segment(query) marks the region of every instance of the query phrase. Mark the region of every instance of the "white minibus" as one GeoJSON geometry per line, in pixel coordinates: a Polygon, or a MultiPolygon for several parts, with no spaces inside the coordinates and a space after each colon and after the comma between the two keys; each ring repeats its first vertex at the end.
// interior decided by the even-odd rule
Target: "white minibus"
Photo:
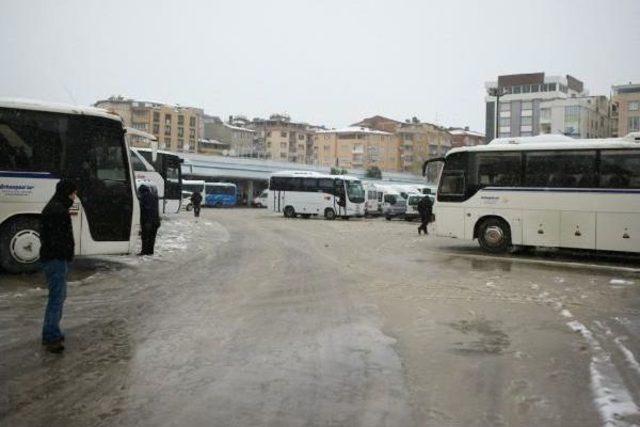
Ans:
{"type": "Polygon", "coordinates": [[[477,239],[484,250],[495,253],[505,252],[513,245],[589,249],[640,253],[640,133],[632,133],[623,138],[576,140],[558,135],[497,139],[487,145],[456,148],[449,151],[446,157],[427,161],[423,166],[423,174],[429,175],[426,168],[435,163],[444,163],[440,176],[434,211],[436,218],[436,234],[462,239],[477,239]]]}

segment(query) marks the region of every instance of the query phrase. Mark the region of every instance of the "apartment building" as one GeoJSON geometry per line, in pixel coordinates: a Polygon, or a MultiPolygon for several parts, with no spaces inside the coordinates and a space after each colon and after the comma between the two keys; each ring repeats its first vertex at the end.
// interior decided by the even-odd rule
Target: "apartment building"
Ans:
{"type": "Polygon", "coordinates": [[[631,132],[640,132],[640,84],[634,84],[630,82],[629,84],[620,85],[616,85],[612,87],[613,96],[611,109],[612,115],[612,136],[618,136],[622,137],[631,132]]]}
{"type": "Polygon", "coordinates": [[[265,157],[265,153],[257,137],[255,130],[240,126],[235,126],[233,116],[230,116],[228,122],[222,121],[219,117],[206,115],[203,117],[204,127],[204,138],[207,142],[202,145],[200,152],[206,154],[215,145],[213,141],[217,142],[219,147],[224,147],[223,152],[230,156],[237,157],[265,157]]]}
{"type": "Polygon", "coordinates": [[[313,141],[314,127],[304,123],[291,121],[290,117],[286,115],[275,114],[266,119],[254,118],[247,126],[256,132],[256,136],[263,146],[266,157],[274,160],[289,161],[297,163],[311,163],[313,152],[313,141]]]}
{"type": "Polygon", "coordinates": [[[448,130],[452,137],[452,148],[466,146],[470,146],[481,145],[485,144],[485,135],[481,133],[470,130],[469,127],[460,128],[458,127],[449,127],[448,130]]]}
{"type": "Polygon", "coordinates": [[[610,136],[611,126],[609,100],[604,96],[590,96],[584,88],[583,82],[569,75],[563,76],[547,76],[543,73],[500,75],[497,81],[488,82],[484,85],[487,91],[486,102],[486,139],[489,141],[497,136],[504,137],[531,136],[550,133],[561,134],[577,138],[601,138],[610,136]],[[496,120],[498,128],[496,133],[496,120]]]}
{"type": "MultiPolygon", "coordinates": [[[[115,112],[121,116],[126,126],[132,127],[155,135],[159,143],[159,148],[177,152],[196,152],[198,143],[203,133],[203,110],[198,108],[169,105],[155,102],[139,101],[118,96],[113,96],[105,100],[99,100],[93,105],[115,112]]],[[[130,141],[133,146],[144,147],[150,146],[148,140],[133,136],[130,141]]]]}
{"type": "Polygon", "coordinates": [[[395,172],[400,170],[400,155],[397,136],[392,133],[361,127],[350,127],[342,129],[324,130],[317,131],[313,137],[313,143],[316,162],[319,166],[328,167],[335,166],[348,169],[367,169],[373,166],[377,166],[383,171],[395,172]]]}
{"type": "Polygon", "coordinates": [[[416,174],[421,174],[421,169],[424,162],[428,159],[442,156],[452,147],[453,141],[453,136],[447,129],[434,124],[421,122],[417,121],[406,123],[400,125],[396,132],[399,147],[400,157],[399,165],[401,171],[410,172],[416,174]]]}

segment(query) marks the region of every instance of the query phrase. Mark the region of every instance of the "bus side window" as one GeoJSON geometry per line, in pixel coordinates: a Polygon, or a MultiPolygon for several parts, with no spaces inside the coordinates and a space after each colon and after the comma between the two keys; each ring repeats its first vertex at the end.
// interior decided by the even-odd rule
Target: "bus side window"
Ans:
{"type": "Polygon", "coordinates": [[[605,188],[640,188],[640,152],[636,150],[601,150],[600,175],[600,187],[605,188]]]}
{"type": "Polygon", "coordinates": [[[318,178],[318,183],[319,191],[327,193],[333,194],[334,185],[334,181],[333,179],[325,178],[320,178],[319,180],[318,178]]]}

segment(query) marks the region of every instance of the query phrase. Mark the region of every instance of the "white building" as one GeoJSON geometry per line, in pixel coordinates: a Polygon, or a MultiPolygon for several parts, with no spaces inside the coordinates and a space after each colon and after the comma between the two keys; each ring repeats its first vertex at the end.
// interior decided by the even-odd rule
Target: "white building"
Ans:
{"type": "Polygon", "coordinates": [[[567,135],[576,138],[603,138],[611,135],[610,104],[606,96],[589,96],[582,82],[569,75],[563,76],[547,76],[543,73],[533,73],[499,76],[497,81],[487,82],[485,86],[487,90],[486,103],[486,137],[488,141],[496,137],[531,136],[550,133],[567,135]],[[498,105],[498,117],[496,117],[496,91],[500,94],[498,105]],[[498,131],[496,136],[496,119],[498,123],[498,131]]]}

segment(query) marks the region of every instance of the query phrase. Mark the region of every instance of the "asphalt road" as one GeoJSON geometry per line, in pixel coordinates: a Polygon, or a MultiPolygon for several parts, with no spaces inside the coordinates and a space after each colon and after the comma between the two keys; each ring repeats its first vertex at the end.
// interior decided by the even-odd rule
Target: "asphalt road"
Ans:
{"type": "Polygon", "coordinates": [[[197,223],[187,212],[163,223],[156,256],[140,258],[133,256],[78,260],[72,273],[63,325],[68,339],[64,355],[45,354],[38,343],[46,295],[42,276],[0,276],[0,425],[93,426],[253,426],[602,426],[625,426],[640,422],[640,265],[637,259],[551,252],[493,257],[482,254],[473,243],[417,236],[417,223],[381,220],[288,220],[262,210],[205,210],[197,223]]]}

